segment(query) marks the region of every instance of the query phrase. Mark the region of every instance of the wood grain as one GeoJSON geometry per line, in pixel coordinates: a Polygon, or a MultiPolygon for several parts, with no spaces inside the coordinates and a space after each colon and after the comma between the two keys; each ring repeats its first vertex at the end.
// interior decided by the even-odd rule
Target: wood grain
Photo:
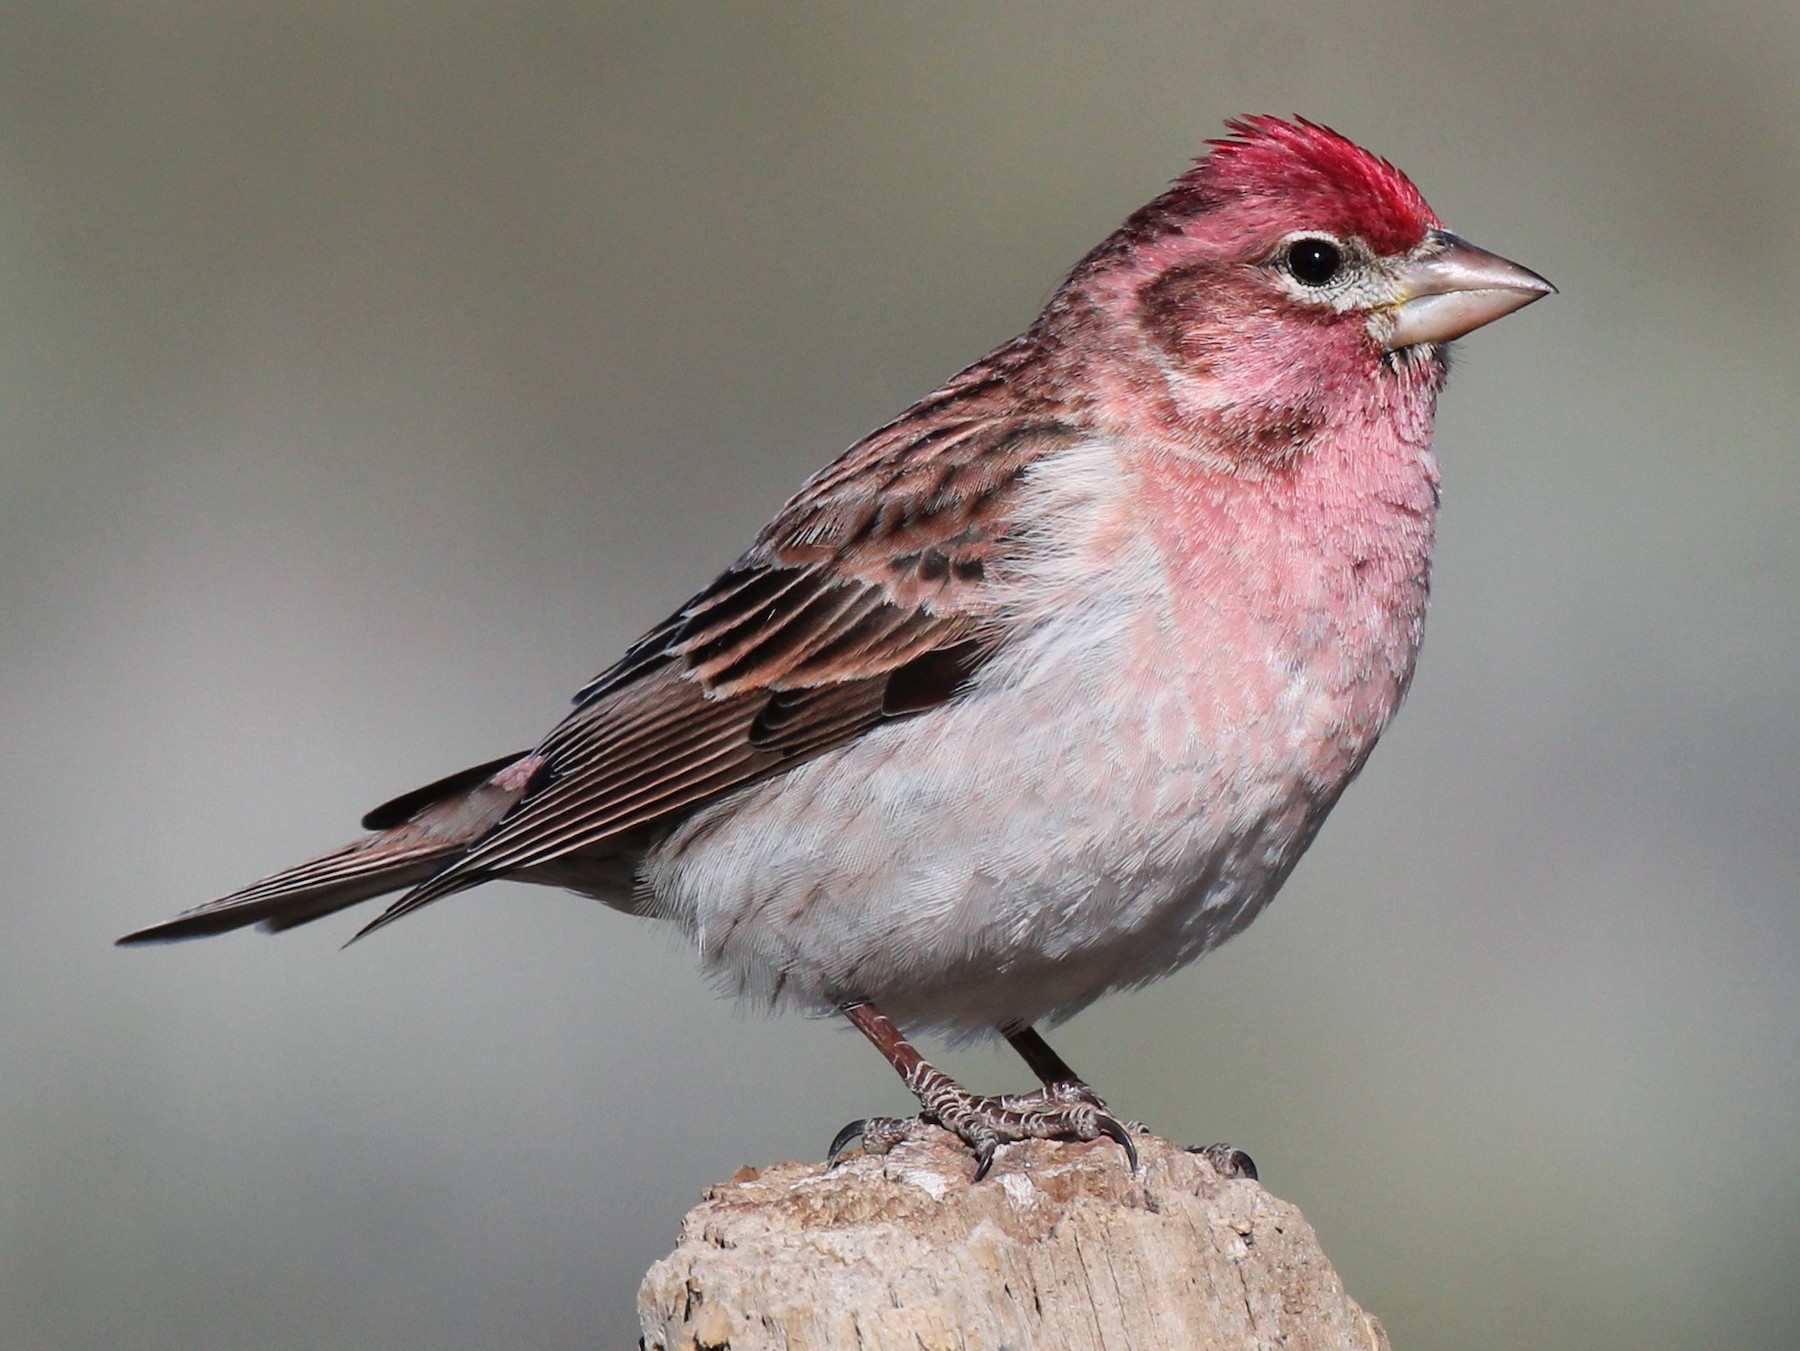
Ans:
{"type": "Polygon", "coordinates": [[[638,1296],[644,1351],[1149,1351],[1161,1348],[1283,1348],[1287,1351],[1391,1351],[1381,1325],[1349,1298],[1302,1215],[1251,1180],[1223,1177],[1205,1158],[1155,1136],[1138,1136],[1144,1168],[1135,1178],[1126,1172],[1117,1145],[1033,1141],[1004,1147],[989,1178],[972,1186],[969,1152],[947,1136],[936,1134],[879,1158],[854,1157],[830,1173],[817,1164],[782,1163],[715,1186],[685,1219],[676,1251],[650,1268],[638,1296]]]}

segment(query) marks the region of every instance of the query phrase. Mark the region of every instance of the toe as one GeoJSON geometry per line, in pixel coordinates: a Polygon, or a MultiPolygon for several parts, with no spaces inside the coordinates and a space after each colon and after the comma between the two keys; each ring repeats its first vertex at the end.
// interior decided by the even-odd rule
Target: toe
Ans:
{"type": "Polygon", "coordinates": [[[1223,1178],[1257,1180],[1259,1175],[1255,1163],[1247,1153],[1228,1144],[1220,1143],[1202,1147],[1189,1147],[1188,1152],[1199,1154],[1209,1162],[1223,1178]]]}

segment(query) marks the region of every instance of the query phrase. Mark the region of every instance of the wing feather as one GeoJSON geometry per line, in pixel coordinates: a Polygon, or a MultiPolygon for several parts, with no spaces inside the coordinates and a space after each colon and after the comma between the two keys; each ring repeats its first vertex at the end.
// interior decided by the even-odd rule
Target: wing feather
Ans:
{"type": "Polygon", "coordinates": [[[1082,437],[1079,428],[1035,404],[1027,417],[1007,376],[1005,347],[823,469],[789,502],[739,562],[582,689],[570,714],[534,751],[543,766],[512,811],[454,862],[414,889],[362,932],[368,933],[433,900],[490,878],[548,864],[634,832],[655,831],[698,803],[757,781],[861,735],[887,718],[913,715],[954,696],[1006,634],[996,608],[988,566],[1009,548],[1022,484],[1033,463],[1082,437]]]}

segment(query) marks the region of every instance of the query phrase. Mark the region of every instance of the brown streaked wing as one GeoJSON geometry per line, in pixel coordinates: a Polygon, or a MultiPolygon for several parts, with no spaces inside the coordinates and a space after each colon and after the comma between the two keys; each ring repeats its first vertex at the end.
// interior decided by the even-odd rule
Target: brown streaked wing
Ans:
{"type": "MultiPolygon", "coordinates": [[[[464,857],[396,903],[365,934],[430,901],[488,878],[540,865],[646,827],[852,739],[888,717],[912,715],[950,697],[999,640],[990,598],[989,561],[1005,544],[1021,480],[1030,465],[1080,434],[1044,415],[1028,419],[995,407],[962,408],[943,390],[821,471],[782,511],[739,563],[584,688],[573,711],[537,749],[547,765],[532,793],[464,857]]],[[[994,382],[976,381],[972,403],[988,398],[994,382]]]]}

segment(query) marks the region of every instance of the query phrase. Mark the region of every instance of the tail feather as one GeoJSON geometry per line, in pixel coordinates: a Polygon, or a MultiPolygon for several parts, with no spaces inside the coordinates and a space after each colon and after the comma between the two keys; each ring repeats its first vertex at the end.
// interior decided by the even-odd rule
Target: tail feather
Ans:
{"type": "Polygon", "coordinates": [[[527,790],[537,757],[525,755],[481,767],[491,772],[472,780],[470,770],[432,785],[439,795],[427,798],[425,789],[398,801],[415,807],[409,818],[156,925],[128,934],[117,940],[120,946],[172,941],[215,934],[254,924],[271,933],[293,928],[378,896],[423,884],[462,855],[498,823],[527,790]]]}
{"type": "Polygon", "coordinates": [[[172,941],[217,934],[257,923],[270,932],[291,928],[397,889],[425,880],[462,852],[462,848],[437,848],[426,851],[383,849],[381,837],[370,837],[186,912],[172,919],[117,939],[120,946],[172,941]]]}

